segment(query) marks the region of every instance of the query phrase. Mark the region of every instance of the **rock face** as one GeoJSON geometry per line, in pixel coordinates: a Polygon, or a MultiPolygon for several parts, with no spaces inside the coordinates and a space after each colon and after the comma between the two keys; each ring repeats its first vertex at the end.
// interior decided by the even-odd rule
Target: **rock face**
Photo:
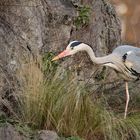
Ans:
{"type": "MultiPolygon", "coordinates": [[[[2,124],[4,125],[0,127],[0,140],[28,140],[32,138],[27,137],[27,136],[25,137],[20,134],[11,124],[7,123],[6,124],[2,124]]],[[[55,133],[57,132],[46,130],[42,130],[37,133],[39,134],[34,135],[34,138],[32,139],[36,140],[58,140],[59,138],[57,134],[55,133]]]]}
{"type": "Polygon", "coordinates": [[[55,132],[46,130],[41,130],[43,131],[40,131],[37,139],[40,140],[58,140],[59,137],[58,136],[55,132]]]}
{"type": "Polygon", "coordinates": [[[25,140],[25,138],[20,135],[14,128],[11,124],[6,124],[2,127],[0,127],[0,139],[3,140],[25,140]]]}
{"type": "MultiPolygon", "coordinates": [[[[12,100],[8,106],[10,107],[14,106],[12,94],[19,90],[21,86],[16,75],[16,71],[21,65],[21,59],[25,61],[32,55],[34,56],[39,53],[49,52],[53,52],[57,53],[64,49],[70,40],[79,40],[87,43],[92,45],[94,51],[97,56],[102,56],[110,52],[115,47],[121,43],[120,34],[121,33],[119,20],[113,7],[107,0],[39,0],[0,0],[0,96],[0,109],[4,111],[9,114],[12,113],[3,104],[2,100],[12,100]],[[81,24],[84,24],[83,17],[79,17],[80,13],[79,8],[82,8],[88,4],[89,10],[89,20],[87,24],[77,28],[75,22],[76,18],[81,18],[82,22],[81,24]]],[[[92,84],[97,81],[104,79],[104,77],[98,77],[97,71],[100,73],[104,73],[104,69],[100,68],[100,70],[97,66],[93,65],[85,53],[80,53],[60,64],[65,69],[69,69],[73,70],[76,78],[80,81],[92,84]]],[[[20,140],[22,139],[16,131],[10,126],[0,127],[0,139],[5,140],[20,140]]],[[[47,131],[41,131],[39,136],[41,140],[56,140],[57,136],[55,133],[47,131]]],[[[100,85],[96,87],[101,90],[100,85]]]]}
{"type": "MultiPolygon", "coordinates": [[[[6,98],[9,100],[11,100],[12,93],[20,87],[16,75],[16,71],[21,65],[20,59],[26,60],[27,58],[32,55],[34,56],[40,52],[48,52],[52,51],[57,53],[64,49],[70,40],[79,40],[91,44],[96,55],[101,55],[109,53],[112,49],[121,43],[120,34],[120,24],[114,9],[107,0],[82,0],[84,1],[76,0],[43,0],[39,1],[33,0],[26,1],[22,0],[14,1],[16,0],[1,0],[0,3],[0,68],[0,91],[2,98],[6,98]],[[80,15],[79,8],[83,7],[88,4],[89,10],[89,21],[84,27],[83,25],[79,30],[76,26],[75,21],[80,15]]],[[[96,66],[90,65],[92,64],[84,53],[77,55],[73,59],[68,59],[60,64],[66,69],[69,68],[75,72],[76,77],[84,82],[90,81],[90,83],[95,83],[95,75],[97,75],[96,71],[103,72],[102,68],[100,69],[96,66]],[[94,76],[91,76],[94,72],[94,76]]],[[[84,17],[80,17],[82,21],[84,17]]]]}

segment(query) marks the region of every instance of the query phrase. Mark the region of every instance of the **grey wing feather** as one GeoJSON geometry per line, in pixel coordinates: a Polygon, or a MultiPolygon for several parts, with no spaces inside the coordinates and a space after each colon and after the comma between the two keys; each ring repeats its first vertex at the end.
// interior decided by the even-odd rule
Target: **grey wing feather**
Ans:
{"type": "Polygon", "coordinates": [[[115,53],[121,57],[126,54],[127,54],[126,61],[125,59],[125,64],[128,68],[133,70],[137,72],[138,73],[140,73],[140,48],[135,47],[128,45],[123,45],[118,47],[112,52],[115,53]]]}
{"type": "Polygon", "coordinates": [[[140,55],[140,48],[134,47],[135,46],[125,45],[121,45],[123,46],[118,46],[118,47],[114,49],[113,53],[116,53],[122,56],[126,53],[130,51],[137,52],[139,52],[140,55]]]}
{"type": "Polygon", "coordinates": [[[140,58],[140,51],[135,52],[137,57],[138,55],[140,58]]]}
{"type": "MultiPolygon", "coordinates": [[[[136,53],[134,52],[130,54],[129,54],[126,59],[126,62],[128,62],[132,64],[130,68],[131,68],[138,73],[140,73],[140,56],[136,55],[136,53]]],[[[127,66],[127,63],[126,64],[127,66]]]]}

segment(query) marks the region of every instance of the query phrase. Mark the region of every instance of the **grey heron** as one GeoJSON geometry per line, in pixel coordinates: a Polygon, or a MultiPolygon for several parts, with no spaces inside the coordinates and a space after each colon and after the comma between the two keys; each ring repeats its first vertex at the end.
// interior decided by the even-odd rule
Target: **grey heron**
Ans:
{"type": "Polygon", "coordinates": [[[53,61],[64,57],[72,55],[80,51],[86,51],[90,58],[94,63],[102,65],[111,67],[112,68],[125,80],[126,98],[126,103],[125,107],[124,118],[126,118],[129,101],[129,98],[128,81],[133,80],[139,80],[140,76],[140,48],[128,45],[122,45],[115,48],[111,54],[101,57],[96,57],[90,45],[87,44],[82,42],[77,41],[73,41],[69,43],[65,50],[58,55],[52,59],[53,61]]]}

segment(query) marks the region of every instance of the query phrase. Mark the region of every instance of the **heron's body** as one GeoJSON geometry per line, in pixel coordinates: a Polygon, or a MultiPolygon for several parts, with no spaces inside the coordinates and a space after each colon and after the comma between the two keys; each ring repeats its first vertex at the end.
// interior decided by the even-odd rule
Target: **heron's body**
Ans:
{"type": "MultiPolygon", "coordinates": [[[[140,48],[135,47],[128,45],[124,45],[120,46],[117,46],[119,47],[115,48],[111,55],[108,57],[115,60],[112,61],[114,61],[114,65],[117,66],[116,68],[111,65],[109,66],[111,67],[115,69],[117,71],[118,71],[121,76],[124,80],[128,81],[132,80],[136,80],[140,78],[140,48]]],[[[106,65],[108,66],[110,65],[106,65]]]]}
{"type": "Polygon", "coordinates": [[[101,57],[96,57],[92,49],[89,45],[82,42],[76,41],[72,41],[74,42],[69,43],[66,49],[67,50],[65,50],[53,59],[54,60],[67,56],[72,55],[80,51],[86,51],[90,57],[90,58],[94,63],[111,67],[112,68],[116,70],[126,82],[126,98],[127,98],[126,102],[124,118],[126,118],[127,111],[129,100],[129,96],[128,85],[127,81],[132,80],[138,80],[140,77],[140,48],[134,47],[135,46],[125,45],[119,46],[116,48],[114,50],[111,54],[101,57]]]}

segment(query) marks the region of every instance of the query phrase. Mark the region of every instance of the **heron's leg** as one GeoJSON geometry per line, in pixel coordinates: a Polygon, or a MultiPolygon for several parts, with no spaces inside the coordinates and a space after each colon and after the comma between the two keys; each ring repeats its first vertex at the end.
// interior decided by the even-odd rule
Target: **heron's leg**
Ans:
{"type": "Polygon", "coordinates": [[[127,111],[130,97],[129,96],[128,83],[129,82],[125,82],[126,90],[126,104],[125,108],[124,119],[125,119],[127,115],[127,111]]]}

